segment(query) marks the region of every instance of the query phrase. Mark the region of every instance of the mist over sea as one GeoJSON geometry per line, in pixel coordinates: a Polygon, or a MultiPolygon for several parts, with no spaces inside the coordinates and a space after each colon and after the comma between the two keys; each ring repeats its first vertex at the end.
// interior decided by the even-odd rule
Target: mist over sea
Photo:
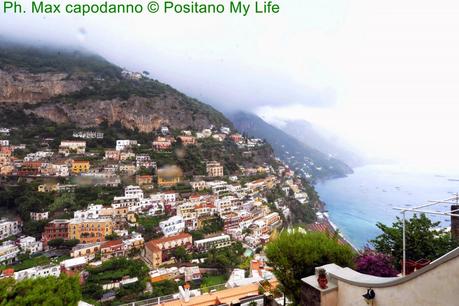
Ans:
{"type": "MultiPolygon", "coordinates": [[[[392,224],[396,216],[402,215],[392,207],[411,207],[423,204],[430,200],[439,200],[451,197],[452,193],[459,192],[459,172],[446,173],[442,171],[436,172],[424,171],[420,168],[411,168],[398,165],[370,165],[354,169],[354,174],[344,178],[325,181],[317,184],[316,188],[321,198],[326,204],[331,221],[340,229],[341,233],[357,247],[362,247],[379,234],[379,229],[375,226],[378,221],[387,224],[392,224]]],[[[441,221],[441,226],[450,226],[449,216],[427,215],[434,221],[441,221]]],[[[433,211],[442,210],[449,210],[449,205],[440,204],[428,209],[433,211]]],[[[411,213],[407,213],[407,217],[411,217],[411,213]]]]}

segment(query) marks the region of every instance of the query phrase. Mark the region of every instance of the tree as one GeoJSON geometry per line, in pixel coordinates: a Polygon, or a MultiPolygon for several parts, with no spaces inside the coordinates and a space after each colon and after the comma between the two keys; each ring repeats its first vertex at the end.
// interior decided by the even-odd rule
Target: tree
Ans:
{"type": "Polygon", "coordinates": [[[48,245],[49,247],[58,248],[72,248],[78,244],[79,244],[80,241],[77,239],[64,240],[63,238],[58,238],[48,241],[48,245]]]}
{"type": "Polygon", "coordinates": [[[120,238],[118,234],[115,232],[114,232],[110,234],[105,236],[105,240],[112,241],[110,240],[115,240],[120,238]]]}
{"type": "Polygon", "coordinates": [[[244,252],[244,248],[240,242],[236,242],[230,247],[223,248],[219,249],[212,249],[208,251],[208,256],[206,261],[206,265],[218,268],[223,270],[234,269],[242,263],[242,256],[244,252]]]}
{"type": "Polygon", "coordinates": [[[2,305],[77,305],[78,301],[82,299],[80,286],[77,277],[69,277],[65,275],[61,275],[59,278],[49,276],[21,281],[17,282],[9,278],[0,280],[0,300],[2,305]]]}
{"type": "Polygon", "coordinates": [[[334,263],[338,265],[352,267],[354,262],[355,253],[350,246],[339,243],[337,239],[330,238],[325,233],[309,232],[307,233],[299,229],[294,229],[281,232],[276,239],[267,244],[265,250],[268,260],[268,264],[274,269],[274,273],[279,281],[285,288],[285,294],[293,301],[299,305],[301,278],[314,274],[316,266],[321,266],[325,264],[334,263]]]}
{"type": "MultiPolygon", "coordinates": [[[[442,229],[436,229],[441,222],[433,222],[423,214],[418,217],[415,213],[412,218],[405,221],[406,249],[406,255],[407,259],[416,260],[425,259],[434,260],[448,252],[454,248],[455,244],[449,233],[442,229]]],[[[398,216],[391,227],[377,222],[377,226],[383,233],[371,241],[377,251],[390,255],[394,258],[394,263],[398,269],[401,267],[401,261],[403,257],[403,222],[398,216]]]]}
{"type": "Polygon", "coordinates": [[[173,294],[177,292],[178,291],[178,287],[176,283],[172,280],[163,280],[165,281],[157,282],[152,284],[153,290],[152,296],[150,297],[156,297],[173,294]]]}
{"type": "Polygon", "coordinates": [[[358,257],[356,261],[356,271],[366,274],[383,277],[395,277],[398,273],[393,264],[393,259],[388,255],[378,252],[367,247],[358,257]]]}
{"type": "Polygon", "coordinates": [[[187,261],[191,259],[191,257],[187,250],[182,246],[179,246],[172,251],[172,255],[180,262],[185,261],[187,261]]]}
{"type": "Polygon", "coordinates": [[[62,246],[64,242],[64,239],[62,238],[55,238],[57,239],[53,239],[49,241],[48,242],[48,246],[52,248],[57,248],[62,246]]]}

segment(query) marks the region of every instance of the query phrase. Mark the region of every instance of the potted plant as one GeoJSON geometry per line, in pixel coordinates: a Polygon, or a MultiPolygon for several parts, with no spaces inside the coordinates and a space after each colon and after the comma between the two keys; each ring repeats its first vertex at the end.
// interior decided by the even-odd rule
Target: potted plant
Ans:
{"type": "Polygon", "coordinates": [[[324,270],[323,268],[319,269],[318,270],[318,283],[320,288],[322,289],[326,289],[328,286],[328,281],[325,268],[324,270]]]}

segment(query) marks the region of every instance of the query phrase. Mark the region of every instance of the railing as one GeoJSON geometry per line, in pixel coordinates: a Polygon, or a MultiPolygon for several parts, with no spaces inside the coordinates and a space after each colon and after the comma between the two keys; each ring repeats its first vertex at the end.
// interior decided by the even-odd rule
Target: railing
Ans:
{"type": "MultiPolygon", "coordinates": [[[[159,305],[163,303],[181,299],[177,296],[180,294],[177,292],[176,294],[172,295],[167,295],[159,297],[151,298],[143,300],[133,302],[120,305],[121,306],[142,306],[155,305],[159,305]]],[[[200,290],[201,294],[204,294],[211,293],[223,290],[228,288],[225,287],[226,283],[221,283],[223,284],[212,285],[214,286],[204,287],[196,290],[200,290]]]]}
{"type": "Polygon", "coordinates": [[[166,302],[177,300],[179,300],[179,298],[176,298],[172,295],[167,295],[165,296],[157,297],[143,300],[129,303],[120,305],[123,306],[142,306],[155,305],[159,305],[166,302]]]}

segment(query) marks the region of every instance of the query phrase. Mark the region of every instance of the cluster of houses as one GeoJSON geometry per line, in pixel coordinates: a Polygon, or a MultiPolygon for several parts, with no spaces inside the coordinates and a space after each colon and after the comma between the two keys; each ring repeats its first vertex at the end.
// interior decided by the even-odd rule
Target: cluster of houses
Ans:
{"type": "MultiPolygon", "coordinates": [[[[26,149],[27,145],[12,145],[9,139],[1,139],[8,138],[9,133],[8,129],[1,129],[8,133],[1,133],[0,139],[0,176],[56,178],[80,177],[82,182],[99,185],[115,186],[120,184],[120,175],[134,175],[141,169],[156,169],[157,165],[148,154],[136,154],[135,150],[139,145],[137,140],[123,139],[116,141],[115,148],[105,150],[103,160],[98,159],[98,153],[91,152],[87,147],[86,139],[102,139],[104,134],[96,131],[74,131],[72,140],[62,140],[57,150],[47,150],[32,152],[21,159],[14,156],[15,149],[26,149]]],[[[232,133],[229,128],[223,127],[218,130],[213,127],[197,132],[184,130],[176,137],[172,136],[168,127],[162,127],[156,137],[151,141],[151,148],[156,151],[168,152],[172,150],[174,143],[179,142],[183,145],[197,144],[198,139],[211,138],[220,141],[228,138],[235,142],[240,148],[250,149],[264,144],[262,140],[246,138],[237,133],[232,133]]],[[[177,169],[168,169],[162,170],[158,169],[158,172],[168,175],[172,172],[174,177],[171,181],[167,180],[157,183],[163,186],[168,186],[178,180],[182,173],[177,169]]],[[[212,176],[222,176],[223,168],[210,162],[207,167],[212,176]]],[[[139,176],[139,185],[152,183],[149,177],[139,176]]],[[[48,142],[54,139],[47,139],[48,142]]]]}
{"type": "MultiPolygon", "coordinates": [[[[293,194],[298,201],[307,204],[309,200],[291,170],[281,164],[275,169],[266,163],[250,167],[240,167],[239,175],[228,176],[221,162],[213,160],[205,162],[206,175],[186,177],[179,165],[170,165],[159,168],[149,153],[138,153],[140,144],[135,140],[117,140],[114,149],[104,149],[103,156],[88,152],[86,139],[102,139],[104,134],[93,131],[75,131],[73,136],[79,140],[62,140],[57,151],[37,151],[19,159],[14,156],[15,147],[6,140],[0,140],[0,172],[2,176],[35,178],[46,179],[38,188],[38,192],[72,192],[82,184],[116,186],[121,184],[121,177],[132,177],[130,185],[124,185],[124,194],[113,197],[110,203],[98,204],[89,203],[85,209],[74,211],[72,218],[55,219],[49,211],[30,211],[31,220],[47,222],[39,240],[32,237],[20,237],[22,221],[0,220],[0,239],[4,240],[14,236],[16,240],[6,241],[0,248],[0,264],[8,265],[16,261],[20,253],[32,254],[47,251],[55,245],[51,241],[73,241],[77,243],[70,251],[70,258],[58,264],[35,267],[20,271],[4,270],[2,276],[20,280],[39,276],[80,273],[88,265],[95,265],[115,257],[134,257],[143,259],[151,269],[150,275],[152,282],[175,278],[178,274],[189,280],[199,279],[202,275],[198,265],[202,259],[191,261],[197,266],[180,267],[173,251],[180,247],[188,251],[202,254],[211,250],[231,247],[238,240],[251,254],[268,242],[273,232],[281,226],[290,213],[289,209],[279,201],[275,202],[275,210],[267,204],[266,193],[276,187],[280,187],[286,195],[293,194]],[[157,217],[161,219],[157,228],[162,237],[146,241],[139,230],[140,218],[157,217]],[[209,232],[201,239],[193,239],[192,232],[202,230],[213,222],[218,222],[219,228],[214,232],[209,232]],[[181,193],[174,187],[183,182],[190,185],[191,191],[181,193]],[[66,180],[46,180],[47,177],[72,177],[71,183],[66,180]]],[[[211,138],[217,141],[231,140],[245,153],[265,144],[262,140],[247,138],[224,127],[217,129],[212,127],[198,132],[182,131],[174,137],[167,127],[162,127],[151,143],[151,150],[166,153],[171,151],[177,142],[184,146],[198,144],[201,138],[211,138]]],[[[226,285],[230,288],[273,278],[269,270],[265,269],[262,261],[254,259],[249,277],[239,270],[234,271],[226,285]]],[[[9,135],[0,131],[5,139],[9,135]]]]}

